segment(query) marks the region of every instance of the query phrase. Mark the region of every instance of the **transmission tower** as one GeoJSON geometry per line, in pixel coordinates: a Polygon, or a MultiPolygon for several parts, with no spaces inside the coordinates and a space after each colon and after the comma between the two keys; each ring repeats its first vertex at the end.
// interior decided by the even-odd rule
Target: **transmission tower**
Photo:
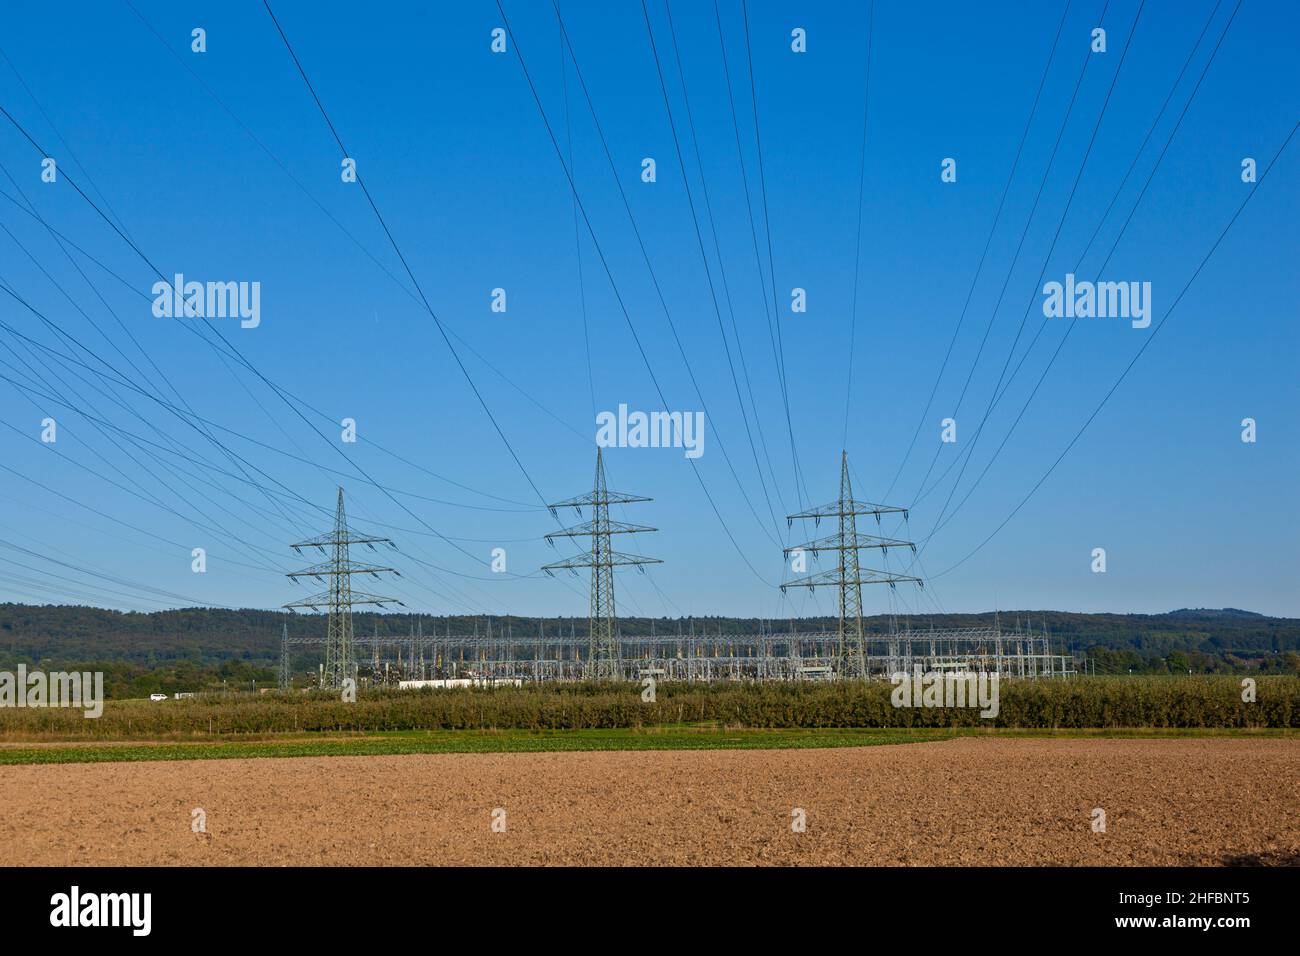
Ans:
{"type": "Polygon", "coordinates": [[[291,674],[287,626],[287,619],[283,625],[280,660],[278,678],[278,686],[280,690],[288,690],[291,683],[291,674]]]}
{"type": "Polygon", "coordinates": [[[878,526],[883,514],[901,513],[906,519],[907,509],[855,500],[853,496],[846,452],[842,452],[840,494],[837,501],[787,517],[790,524],[796,519],[813,519],[818,526],[822,519],[836,519],[839,528],[835,534],[783,549],[786,555],[797,552],[801,555],[811,553],[815,561],[821,552],[836,552],[838,567],[784,583],[780,587],[783,592],[789,587],[807,587],[813,592],[817,586],[837,586],[839,607],[836,649],[838,675],[842,677],[852,675],[867,677],[864,630],[862,620],[861,584],[886,583],[892,588],[899,582],[910,581],[923,586],[920,578],[860,567],[859,550],[879,549],[883,555],[889,548],[908,547],[915,553],[917,547],[910,541],[859,534],[856,527],[856,517],[866,515],[874,516],[878,526]]]}
{"type": "Polygon", "coordinates": [[[354,652],[352,608],[358,605],[377,605],[382,609],[386,603],[406,606],[398,599],[354,591],[351,584],[352,574],[369,574],[377,578],[380,573],[389,572],[401,576],[395,569],[351,561],[348,548],[363,544],[373,551],[377,543],[396,547],[389,538],[352,534],[347,527],[343,490],[339,487],[334,531],[291,546],[299,554],[303,548],[315,548],[328,557],[326,561],[286,575],[296,584],[299,577],[312,577],[324,584],[328,576],[328,590],[283,606],[291,611],[296,608],[329,609],[324,665],[320,681],[321,688],[339,688],[345,678],[356,678],[357,668],[354,652]]]}
{"type": "Polygon", "coordinates": [[[643,566],[661,560],[616,552],[611,545],[612,534],[648,532],[658,529],[610,520],[608,505],[647,502],[654,499],[607,491],[602,452],[598,447],[594,487],[591,493],[548,505],[553,516],[559,508],[572,508],[581,516],[584,504],[592,509],[592,519],[582,524],[546,535],[547,543],[553,545],[557,537],[590,537],[590,552],[544,566],[542,570],[549,575],[555,570],[568,570],[576,576],[578,568],[591,568],[591,582],[588,657],[586,667],[587,676],[594,679],[614,679],[622,676],[621,653],[617,628],[614,592],[614,568],[618,566],[635,566],[643,573],[643,566]]]}

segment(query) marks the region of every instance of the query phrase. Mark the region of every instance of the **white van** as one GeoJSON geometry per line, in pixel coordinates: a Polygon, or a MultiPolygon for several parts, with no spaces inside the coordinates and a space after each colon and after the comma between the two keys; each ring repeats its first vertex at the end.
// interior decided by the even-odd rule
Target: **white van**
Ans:
{"type": "Polygon", "coordinates": [[[155,702],[167,700],[167,695],[160,693],[155,693],[150,695],[150,700],[155,702]]]}

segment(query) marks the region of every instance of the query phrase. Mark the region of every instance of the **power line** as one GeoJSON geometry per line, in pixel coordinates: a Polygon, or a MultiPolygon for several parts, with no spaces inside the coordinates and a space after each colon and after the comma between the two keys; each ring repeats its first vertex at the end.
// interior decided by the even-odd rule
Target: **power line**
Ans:
{"type": "MultiPolygon", "coordinates": [[[[664,0],[674,47],[674,52],[701,182],[706,216],[709,225],[722,286],[748,396],[750,408],[753,412],[755,429],[758,433],[773,492],[779,496],[779,485],[777,481],[757,404],[745,355],[743,341],[737,320],[711,200],[698,138],[670,7],[669,0],[664,0]]],[[[759,290],[766,315],[766,294],[763,289],[761,272],[759,277],[759,290]]],[[[756,467],[763,482],[762,472],[756,461],[756,467]]]]}
{"type": "MultiPolygon", "coordinates": [[[[1190,94],[1161,151],[1147,177],[1134,203],[1116,236],[1107,255],[1097,271],[1099,278],[1108,265],[1160,167],[1196,96],[1202,83],[1210,68],[1240,6],[1240,0],[1220,35],[1218,40],[1199,76],[1196,84],[1190,94]]],[[[937,522],[931,532],[924,540],[923,549],[944,525],[948,524],[973,493],[997,459],[1029,407],[1073,329],[1076,319],[1068,326],[1065,334],[1007,433],[985,466],[983,470],[947,519],[937,522]]],[[[993,408],[1006,394],[1015,378],[1046,326],[1045,323],[1038,331],[1000,393],[995,390],[992,401],[986,414],[986,418],[993,408]]],[[[1199,39],[1191,52],[1170,93],[1171,97],[1200,43],[1199,39]]],[[[1151,132],[1155,129],[1164,110],[1164,105],[1153,123],[1139,150],[1139,155],[1144,148],[1151,132]]],[[[1091,244],[1083,250],[1075,267],[1076,271],[1081,266],[1091,244]]],[[[1122,182],[1111,204],[1112,207],[1123,188],[1125,182],[1122,182]]],[[[964,463],[968,464],[973,454],[973,446],[966,456],[964,463]]],[[[1214,15],[1213,11],[1206,25],[1207,30],[1214,15]]],[[[1167,107],[1169,98],[1164,102],[1167,107]]],[[[1204,37],[1205,29],[1200,36],[1204,37]]],[[[1139,156],[1135,156],[1135,164],[1139,156]]]]}
{"type": "Polygon", "coordinates": [[[1052,64],[1054,62],[1071,3],[1067,0],[1022,133],[1009,174],[1000,196],[994,218],[959,316],[937,375],[906,451],[884,496],[888,498],[907,464],[916,442],[930,413],[935,396],[946,370],[980,277],[1005,206],[1006,201],[1015,178],[1052,64]]]}
{"type": "MultiPolygon", "coordinates": [[[[101,420],[81,412],[85,418],[101,432],[120,451],[129,459],[133,461],[152,478],[167,488],[167,490],[174,495],[178,494],[175,490],[146,467],[137,459],[127,454],[126,452],[116,440],[103,431],[102,427],[105,423],[101,420]]],[[[35,389],[25,386],[13,379],[11,379],[7,376],[0,376],[14,386],[25,391],[32,391],[36,394],[40,395],[48,401],[52,401],[56,403],[70,408],[75,411],[79,411],[76,406],[72,405],[62,398],[56,397],[52,397],[35,389]]],[[[38,362],[45,364],[40,358],[30,351],[31,345],[35,341],[19,335],[11,327],[4,323],[0,323],[0,327],[2,327],[18,340],[38,362]]],[[[247,547],[253,547],[250,543],[225,529],[218,528],[214,529],[210,527],[205,529],[210,533],[225,534],[247,547]]],[[[93,447],[87,446],[98,457],[106,464],[128,481],[131,481],[121,469],[114,465],[93,447]]],[[[158,498],[150,494],[146,494],[141,486],[137,482],[136,487],[138,489],[137,494],[151,503],[161,507],[165,507],[158,498]]],[[[183,495],[178,495],[186,504],[186,505],[203,516],[208,522],[214,519],[207,515],[189,498],[183,495]]],[[[17,352],[13,352],[14,356],[25,365],[35,380],[42,380],[42,377],[24,360],[19,356],[17,352]]],[[[0,279],[0,288],[7,292],[11,291],[7,285],[0,279]]],[[[249,526],[264,531],[264,527],[260,527],[246,521],[249,526]]],[[[104,477],[93,469],[87,469],[93,474],[104,477]]],[[[45,365],[48,373],[54,375],[54,371],[45,365]]],[[[87,400],[82,396],[78,396],[84,404],[87,400]]],[[[176,512],[172,509],[168,508],[167,510],[172,511],[179,516],[179,512],[176,512]]],[[[13,367],[7,363],[2,363],[11,369],[13,367]]],[[[63,387],[67,387],[66,382],[63,387]]]]}
{"type": "MultiPolygon", "coordinates": [[[[665,408],[669,407],[632,319],[595,232],[549,119],[541,102],[540,97],[522,54],[521,49],[500,0],[496,0],[507,34],[519,60],[524,76],[567,181],[576,201],[598,257],[640,355],[658,395],[665,408]]],[[[761,581],[768,583],[756,570],[739,545],[722,515],[698,468],[695,459],[689,459],[693,472],[713,511],[733,547],[750,570],[761,581]]],[[[581,83],[582,77],[574,57],[575,69],[581,83]]],[[[569,44],[570,54],[573,58],[572,44],[569,44]]]]}
{"type": "MultiPolygon", "coordinates": [[[[763,303],[763,313],[768,328],[769,340],[779,387],[784,403],[788,403],[786,396],[786,380],[783,358],[779,351],[773,321],[780,321],[773,313],[767,292],[767,284],[759,245],[757,228],[750,191],[749,178],[740,133],[739,123],[718,2],[714,0],[715,22],[727,93],[747,215],[759,284],[760,299],[763,303]]],[[[769,472],[776,486],[775,474],[768,456],[769,472]]],[[[765,457],[768,448],[764,440],[765,457]]],[[[779,486],[777,492],[779,498],[779,486]]]]}
{"type": "Polygon", "coordinates": [[[1245,197],[1171,305],[1167,313],[1161,318],[1117,379],[1065,448],[1043,475],[1003,521],[973,549],[960,560],[932,577],[942,577],[963,564],[981,550],[1012,520],[1055,470],[1118,389],[1134,366],[1155,339],[1202,270],[1285,150],[1300,127],[1298,122],[1293,127],[1256,182],[1255,187],[1245,197]]]}
{"type": "MultiPolygon", "coordinates": [[[[165,590],[142,584],[92,569],[60,560],[30,549],[22,547],[11,542],[0,539],[0,545],[18,552],[79,573],[147,594],[188,602],[193,605],[233,609],[223,605],[215,604],[165,590]]],[[[26,568],[37,573],[50,574],[31,568],[26,568]]]]}
{"type": "MultiPolygon", "coordinates": [[[[440,318],[432,308],[410,265],[367,187],[361,174],[357,171],[356,180],[381,227],[398,257],[423,306],[433,320],[444,342],[461,372],[510,455],[541,503],[545,505],[546,501],[509,441],[462,360],[440,318]]],[[[263,0],[263,4],[311,96],[345,159],[350,155],[337,129],[325,109],[292,45],[267,1],[263,0]]],[[[432,531],[465,554],[470,554],[430,526],[390,495],[392,500],[432,531]]]]}
{"type": "MultiPolygon", "coordinates": [[[[609,145],[580,65],[562,18],[559,17],[558,6],[553,3],[568,52],[590,113],[608,166],[630,224],[640,252],[671,333],[673,339],[693,387],[707,418],[712,418],[693,366],[690,361],[668,304],[636,218],[619,175],[609,145]]],[[[761,529],[762,523],[731,459],[727,446],[718,430],[718,444],[728,468],[746,505],[761,529]]],[[[571,189],[587,224],[593,243],[596,247],[603,265],[605,261],[601,247],[589,220],[586,216],[585,210],[571,173],[557,145],[557,155],[571,184],[571,189]]],[[[535,97],[541,115],[554,144],[555,137],[539,97],[535,97]]],[[[640,350],[653,382],[655,377],[643,349],[640,350]]],[[[611,273],[607,267],[606,271],[612,285],[615,284],[611,273]]],[[[639,338],[633,329],[634,339],[640,348],[639,338]]],[[[660,397],[667,407],[666,399],[660,389],[660,397]]],[[[631,328],[630,315],[625,311],[625,315],[631,328]]],[[[726,342],[724,333],[724,347],[726,342]]],[[[503,20],[505,15],[502,9],[503,20]]],[[[517,53],[519,48],[516,43],[517,53]]]]}
{"type": "Polygon", "coordinates": [[[762,145],[748,16],[747,0],[742,0],[742,8],[750,90],[755,132],[756,149],[768,260],[768,272],[772,294],[774,322],[780,359],[783,400],[795,477],[796,495],[802,508],[808,496],[798,457],[789,403],[783,342],[781,333],[780,312],[776,290],[772,238],[762,145]]]}
{"type": "MultiPolygon", "coordinates": [[[[146,474],[164,487],[171,494],[180,498],[191,509],[197,513],[211,525],[205,526],[198,522],[192,522],[210,534],[224,535],[239,543],[244,548],[254,547],[251,543],[223,527],[204,511],[188,496],[178,494],[178,492],[136,458],[129,454],[115,438],[107,433],[97,419],[92,416],[86,416],[87,420],[127,459],[136,463],[146,474]]],[[[139,482],[135,482],[119,467],[111,461],[101,452],[87,443],[85,447],[106,466],[123,478],[134,485],[135,493],[144,500],[158,507],[166,509],[179,517],[181,513],[165,506],[157,496],[147,492],[139,482]]],[[[45,395],[37,390],[28,388],[8,376],[0,375],[0,377],[22,392],[30,391],[58,404],[73,407],[62,400],[45,395]]],[[[223,507],[227,514],[241,520],[251,528],[265,533],[265,526],[260,526],[246,520],[242,519],[223,507]]],[[[25,366],[34,378],[39,379],[39,374],[20,356],[14,353],[16,358],[25,366]]],[[[39,412],[42,408],[28,396],[25,396],[39,412]]],[[[105,477],[94,469],[87,469],[90,473],[102,478],[105,477]]],[[[10,363],[0,360],[0,364],[12,369],[10,363]]],[[[81,401],[85,402],[85,398],[78,395],[81,401]]],[[[34,442],[37,439],[26,435],[34,442]]],[[[38,357],[33,354],[33,358],[40,361],[38,357]]],[[[201,498],[197,493],[193,497],[201,498]]],[[[55,374],[47,367],[50,374],[55,374]]],[[[13,427],[9,422],[3,423],[13,427]]],[[[191,485],[189,490],[194,491],[191,485]]]]}
{"type": "MultiPolygon", "coordinates": [[[[108,337],[99,326],[90,316],[75,300],[68,291],[44,267],[27,248],[7,227],[0,223],[0,227],[23,251],[42,273],[68,301],[100,334],[107,341],[114,346],[118,353],[127,362],[140,378],[147,381],[147,377],[130,359],[130,358],[123,353],[120,348],[116,348],[116,345],[109,336],[108,337]]],[[[65,248],[62,250],[74,267],[96,294],[99,298],[101,302],[110,312],[127,333],[130,336],[129,328],[127,330],[120,318],[99,292],[98,288],[94,284],[77,265],[65,248]]],[[[114,400],[121,407],[137,418],[149,427],[153,428],[158,434],[174,447],[178,447],[176,442],[165,432],[160,428],[150,423],[134,408],[127,405],[119,398],[114,398],[110,400],[114,400]]],[[[4,171],[21,195],[21,189],[9,174],[7,168],[4,171]]],[[[287,514],[274,502],[271,503],[280,511],[280,514],[292,523],[287,514]]],[[[185,482],[192,492],[194,487],[185,482]]],[[[100,393],[108,397],[106,393],[101,390],[100,393]]],[[[96,387],[91,383],[87,382],[92,387],[96,387]]],[[[169,486],[168,490],[175,492],[169,486]]],[[[94,357],[93,353],[86,352],[94,357]]],[[[195,507],[191,502],[190,507],[195,507]]],[[[131,337],[133,342],[135,341],[134,337],[131,337]]],[[[139,348],[138,342],[136,342],[137,348],[139,348]]],[[[150,475],[158,480],[156,476],[150,475]]],[[[44,364],[43,359],[41,364],[44,364]]],[[[232,517],[235,517],[232,512],[232,517]]]]}
{"type": "MultiPolygon", "coordinates": [[[[123,0],[145,27],[180,66],[184,68],[200,87],[323,215],[405,295],[418,305],[420,301],[418,294],[399,278],[354,235],[293,173],[287,166],[219,96],[193,68],[163,37],[129,0],[123,0]]],[[[480,363],[526,400],[585,443],[589,441],[590,436],[579,431],[521,387],[452,329],[447,329],[447,334],[480,363]]],[[[326,420],[333,422],[336,418],[324,414],[300,397],[282,388],[285,394],[304,407],[326,420]]],[[[381,446],[375,446],[383,451],[388,451],[381,446]]]]}
{"type": "MultiPolygon", "coordinates": [[[[591,409],[593,421],[597,413],[596,406],[594,376],[589,328],[589,321],[584,276],[580,223],[576,200],[572,204],[572,213],[578,286],[591,409]]],[[[570,166],[574,166],[573,144],[567,74],[568,70],[567,55],[562,32],[560,38],[560,70],[564,108],[565,134],[570,166]]],[[[561,23],[558,4],[555,4],[557,23],[561,23]]]]}
{"type": "MultiPolygon", "coordinates": [[[[967,393],[981,359],[993,326],[1027,239],[1028,233],[1039,206],[1068,124],[1075,107],[1085,76],[1094,56],[1089,49],[1085,54],[1066,110],[1029,212],[995,304],[991,310],[983,335],[951,415],[954,419],[967,393]]],[[[943,446],[942,440],[937,446],[926,472],[912,501],[913,506],[919,500],[938,459],[943,446]]],[[[1110,0],[1107,0],[1098,22],[1104,24],[1110,0]]]]}
{"type": "MultiPolygon", "coordinates": [[[[128,432],[126,432],[116,426],[111,425],[111,423],[105,422],[92,416],[89,416],[88,419],[94,423],[98,429],[102,430],[103,426],[112,427],[117,431],[121,431],[128,436],[129,440],[138,447],[145,451],[161,464],[169,471],[170,471],[174,474],[177,472],[159,458],[155,452],[150,451],[150,449],[144,447],[141,443],[143,441],[147,443],[152,445],[153,443],[148,442],[147,439],[141,439],[137,436],[132,435],[128,432]]],[[[194,461],[203,467],[205,471],[210,471],[214,470],[224,474],[226,474],[238,480],[243,480],[251,484],[252,484],[264,493],[269,495],[268,489],[256,482],[251,480],[248,476],[246,472],[242,478],[238,475],[231,475],[225,472],[220,472],[220,469],[208,462],[200,462],[194,459],[188,459],[194,461]]],[[[428,562],[422,561],[417,557],[413,557],[413,560],[415,560],[426,567],[432,568],[447,573],[457,574],[462,577],[469,578],[476,580],[486,580],[497,581],[501,578],[485,578],[469,575],[462,574],[458,572],[454,572],[447,569],[442,568],[435,564],[428,562]]],[[[32,256],[33,260],[41,270],[55,285],[74,306],[86,317],[88,321],[92,321],[85,313],[75,302],[62,287],[58,283],[43,267],[41,267],[39,262],[32,256]]],[[[38,313],[36,313],[42,320],[44,322],[67,339],[68,339],[84,351],[86,351],[93,358],[99,358],[97,356],[85,349],[85,347],[73,337],[64,332],[56,326],[49,322],[46,318],[42,316],[38,313]]],[[[179,451],[176,445],[166,433],[160,430],[155,426],[150,425],[158,432],[160,436],[166,439],[173,447],[169,449],[164,449],[162,450],[181,455],[181,457],[185,457],[188,458],[189,456],[184,455],[184,453],[179,451]]],[[[212,483],[201,476],[196,475],[195,477],[200,481],[206,484],[219,490],[226,491],[227,494],[230,494],[242,503],[247,506],[252,507],[251,505],[229,492],[212,483]]],[[[139,415],[139,413],[122,403],[119,398],[119,400],[114,400],[125,409],[129,411],[137,417],[141,418],[141,420],[147,424],[151,424],[149,422],[139,415]]],[[[431,591],[438,595],[438,597],[445,600],[447,596],[441,593],[438,589],[433,587],[430,585],[425,584],[421,586],[427,587],[431,591]]],[[[87,366],[82,365],[89,371],[93,373],[102,378],[108,378],[96,369],[92,369],[87,366]]],[[[306,504],[312,507],[319,507],[314,505],[310,502],[300,496],[295,495],[296,498],[306,504]]],[[[275,448],[275,446],[268,446],[263,443],[257,442],[257,444],[260,444],[272,450],[283,452],[282,449],[275,448]]],[[[68,406],[73,408],[73,410],[84,416],[85,418],[86,414],[84,410],[75,408],[75,406],[68,406]]],[[[66,362],[68,357],[63,356],[56,352],[52,352],[55,356],[66,362]]],[[[153,396],[148,394],[137,388],[135,390],[139,391],[143,394],[152,399],[155,400],[153,396]]],[[[205,421],[205,423],[214,427],[221,428],[223,426],[219,426],[214,423],[205,421]]],[[[222,510],[227,511],[225,512],[233,517],[238,517],[231,512],[223,507],[222,510]]],[[[514,578],[529,577],[513,574],[508,576],[514,578]]],[[[101,359],[98,360],[105,365],[111,369],[112,367],[105,362],[101,359]]],[[[118,377],[118,380],[122,378],[121,374],[116,372],[115,368],[114,370],[113,370],[118,377]]],[[[135,387],[128,382],[123,381],[123,384],[126,384],[130,387],[135,387]]],[[[186,499],[190,507],[195,507],[193,503],[186,499]]],[[[115,444],[117,444],[116,441],[109,436],[105,435],[115,444]]],[[[249,436],[239,436],[251,441],[256,441],[247,437],[249,436]]],[[[126,477],[125,474],[120,471],[120,469],[116,469],[119,474],[123,474],[124,479],[126,477]]],[[[159,480],[156,475],[153,475],[151,471],[149,474],[157,480],[159,480]]],[[[461,600],[465,600],[464,595],[457,595],[461,600]]],[[[155,499],[150,499],[156,504],[161,504],[155,499]]],[[[290,457],[298,457],[294,456],[290,453],[285,452],[285,454],[290,454],[290,457]]],[[[316,467],[324,468],[324,466],[317,465],[316,467]]],[[[85,277],[89,283],[90,282],[89,278],[85,277]]],[[[28,253],[29,257],[32,257],[29,251],[28,253]]],[[[17,384],[10,380],[9,381],[13,384],[17,384]]],[[[25,342],[23,346],[28,347],[25,342]]],[[[235,431],[231,433],[238,435],[235,431]]],[[[336,471],[333,469],[328,469],[331,471],[336,471]]],[[[259,527],[259,530],[265,530],[263,529],[259,527]]],[[[149,469],[145,469],[147,473],[149,469]]],[[[265,475],[265,471],[261,473],[265,475]]],[[[16,242],[17,242],[16,237],[14,237],[16,242]]],[[[27,251],[24,246],[24,251],[27,251]]],[[[93,288],[93,283],[90,283],[92,286],[93,288]]],[[[282,488],[286,486],[281,485],[282,488]]],[[[195,508],[196,511],[200,509],[195,508]]],[[[454,591],[456,590],[453,588],[451,589],[454,591]]],[[[22,247],[21,243],[18,244],[22,247]]],[[[16,188],[17,186],[16,182],[15,184],[16,188]]],[[[81,362],[76,364],[82,364],[81,362]]],[[[101,394],[104,394],[101,390],[101,394]]],[[[222,429],[228,431],[228,429],[222,429]]],[[[222,507],[219,504],[218,507],[222,507]]],[[[320,510],[326,510],[321,508],[320,510]]],[[[210,531],[212,529],[206,529],[210,531]]],[[[402,530],[408,530],[407,528],[402,530]]],[[[304,459],[298,459],[301,460],[306,460],[304,459]]],[[[174,411],[176,409],[171,409],[174,411]]],[[[466,606],[471,606],[467,604],[466,606]]],[[[181,469],[182,471],[185,469],[181,469]]],[[[171,490],[175,490],[168,488],[171,490]]],[[[277,494],[280,492],[276,492],[277,494]]],[[[210,518],[207,520],[211,520],[210,518]]],[[[102,295],[101,300],[102,302],[102,295]]],[[[84,272],[83,275],[84,278],[84,272]]],[[[129,364],[129,358],[128,361],[129,364]]]]}
{"type": "Polygon", "coordinates": [[[842,448],[847,448],[852,389],[858,296],[861,270],[860,258],[866,170],[866,159],[870,97],[870,79],[871,55],[874,36],[874,0],[870,0],[868,15],[866,64],[865,68],[863,120],[859,167],[859,185],[857,205],[857,223],[855,232],[854,269],[850,315],[850,329],[845,396],[845,410],[842,448]]]}
{"type": "Polygon", "coordinates": [[[1141,0],[1136,14],[1127,34],[1121,55],[1094,126],[1078,170],[1075,176],[1064,208],[1030,295],[1020,324],[996,383],[990,396],[990,401],[978,425],[968,453],[936,522],[936,529],[945,515],[990,415],[1000,387],[1023,332],[1045,274],[1073,204],[1077,191],[1116,86],[1147,0],[1141,0]]]}
{"type": "MultiPolygon", "coordinates": [[[[99,361],[116,374],[119,382],[126,387],[143,395],[147,398],[161,405],[166,409],[170,411],[191,427],[196,429],[199,427],[182,415],[179,411],[164,400],[145,391],[127,380],[102,358],[95,356],[91,353],[93,357],[99,358],[99,361]]],[[[33,344],[45,351],[47,351],[59,358],[66,363],[71,363],[82,367],[97,374],[102,374],[70,356],[64,355],[26,336],[14,329],[6,323],[0,320],[0,328],[4,329],[10,333],[25,341],[33,344]]],[[[7,284],[0,282],[0,290],[8,294],[39,318],[43,322],[70,340],[76,342],[75,338],[60,329],[41,313],[14,292],[7,284]]],[[[443,573],[451,574],[460,577],[475,580],[484,580],[497,581],[501,578],[480,578],[439,566],[430,562],[422,561],[417,557],[413,555],[407,555],[413,560],[427,567],[443,573]]],[[[315,505],[307,499],[293,491],[255,466],[251,466],[269,480],[278,485],[293,498],[313,508],[317,508],[320,506],[315,505]]],[[[456,594],[458,599],[463,602],[464,606],[471,607],[472,605],[469,600],[450,584],[444,584],[452,593],[456,594]]],[[[458,545],[451,542],[444,536],[430,528],[429,530],[436,535],[449,543],[458,550],[468,555],[472,558],[474,556],[458,545]]],[[[243,480],[256,484],[246,474],[243,480]]],[[[415,515],[410,510],[398,504],[410,514],[415,515]]],[[[394,500],[392,494],[386,492],[390,500],[394,500]]],[[[443,597],[436,589],[430,587],[431,590],[443,597]]],[[[421,522],[427,529],[427,525],[422,521],[421,522]]],[[[85,348],[78,343],[79,347],[85,348]]],[[[209,465],[207,467],[211,468],[213,466],[209,465]]],[[[368,479],[373,483],[373,479],[368,479]]],[[[417,521],[422,520],[417,517],[417,521]]]]}
{"type": "MultiPolygon", "coordinates": [[[[389,241],[402,264],[425,309],[433,319],[444,342],[469,386],[513,460],[540,501],[545,505],[545,499],[502,430],[495,416],[486,402],[447,333],[441,320],[432,308],[407,260],[364,182],[363,178],[358,171],[356,180],[389,241]]],[[[345,158],[351,156],[315,90],[290,42],[267,1],[263,0],[264,6],[329,129],[345,158]]]]}
{"type": "MultiPolygon", "coordinates": [[[[378,488],[400,508],[440,539],[478,564],[482,561],[443,535],[398,500],[317,428],[289,398],[286,392],[250,363],[211,323],[206,316],[199,316],[205,326],[215,333],[222,344],[238,362],[250,371],[269,388],[306,424],[327,444],[359,473],[378,488]]],[[[134,242],[121,231],[68,174],[63,177],[95,211],[163,281],[167,281],[161,272],[134,242]]],[[[0,105],[0,111],[39,152],[46,153],[30,134],[4,107],[0,105]]],[[[182,417],[187,423],[201,432],[228,455],[233,454],[210,434],[182,417]]],[[[48,323],[47,319],[7,287],[1,288],[48,323]]],[[[189,326],[184,325],[215,349],[216,345],[189,326]]],[[[166,402],[149,395],[147,396],[169,408],[166,402]]],[[[198,418],[191,410],[191,417],[198,418]]]]}
{"type": "MultiPolygon", "coordinates": [[[[169,539],[106,513],[59,491],[0,462],[0,469],[24,481],[29,482],[46,493],[63,499],[108,520],[144,535],[185,551],[190,552],[190,545],[169,539]]],[[[112,539],[120,544],[122,537],[120,533],[106,531],[46,508],[27,500],[19,502],[11,497],[6,499],[20,504],[25,508],[41,511],[60,519],[95,531],[112,539]]],[[[224,562],[271,574],[279,573],[277,569],[270,566],[251,564],[222,556],[224,562]]],[[[160,553],[169,554],[171,553],[157,548],[150,548],[160,553]]]]}
{"type": "MultiPolygon", "coordinates": [[[[754,440],[722,319],[720,307],[710,268],[687,170],[646,3],[642,0],[642,8],[648,37],[679,166],[700,254],[715,315],[738,405],[740,409],[753,459],[774,528],[779,538],[780,532],[759,460],[754,440]]],[[[708,189],[693,118],[669,3],[665,0],[665,6],[672,39],[689,127],[697,154],[705,202],[708,203],[708,189]]],[[[719,254],[718,264],[725,281],[725,271],[719,254]]]]}

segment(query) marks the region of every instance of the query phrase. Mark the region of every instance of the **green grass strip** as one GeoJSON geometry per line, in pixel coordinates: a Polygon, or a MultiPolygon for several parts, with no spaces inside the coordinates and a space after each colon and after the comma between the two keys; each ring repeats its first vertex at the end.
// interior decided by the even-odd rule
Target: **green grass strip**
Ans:
{"type": "Polygon", "coordinates": [[[988,736],[1006,738],[1296,738],[1296,731],[1145,729],[1081,730],[1024,730],[991,728],[843,729],[727,729],[714,726],[680,726],[568,731],[478,730],[399,731],[364,734],[288,735],[250,740],[230,736],[214,740],[120,744],[60,743],[41,746],[0,746],[0,765],[281,757],[358,756],[452,753],[521,753],[605,751],[826,748],[933,742],[968,736],[988,736]]]}
{"type": "Polygon", "coordinates": [[[817,730],[740,730],[647,728],[573,731],[439,731],[343,736],[297,737],[287,740],[234,740],[116,745],[73,744],[0,748],[0,765],[280,757],[357,756],[444,753],[527,753],[581,751],[772,749],[850,747],[924,742],[949,739],[957,735],[952,731],[913,731],[837,729],[817,730]]]}

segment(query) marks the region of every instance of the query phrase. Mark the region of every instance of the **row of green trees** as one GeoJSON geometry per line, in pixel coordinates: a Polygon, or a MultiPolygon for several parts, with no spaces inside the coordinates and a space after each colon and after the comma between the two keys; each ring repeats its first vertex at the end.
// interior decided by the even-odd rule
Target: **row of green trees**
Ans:
{"type": "Polygon", "coordinates": [[[660,684],[653,702],[645,702],[637,684],[551,684],[483,689],[402,691],[364,690],[353,703],[324,692],[212,694],[182,701],[109,703],[100,719],[86,720],[75,710],[0,709],[0,738],[55,736],[95,738],[150,738],[295,732],[394,731],[429,729],[510,729],[555,730],[615,728],[703,722],[758,728],[904,727],[1111,728],[1300,728],[1300,677],[1272,676],[1254,678],[1184,677],[1087,678],[1000,682],[998,716],[985,720],[975,708],[895,707],[889,682],[850,682],[786,684],[660,684]]]}
{"type": "MultiPolygon", "coordinates": [[[[156,693],[164,693],[170,696],[178,692],[193,693],[233,690],[252,690],[275,685],[277,675],[275,669],[244,660],[228,660],[218,664],[202,664],[187,660],[150,664],[119,660],[95,661],[58,661],[47,659],[24,662],[29,670],[103,673],[105,697],[110,700],[144,698],[156,693]]],[[[13,662],[0,666],[0,670],[14,671],[17,665],[13,662]]]]}
{"type": "Polygon", "coordinates": [[[1103,646],[1092,646],[1087,649],[1085,656],[1088,671],[1103,675],[1146,674],[1221,674],[1248,673],[1300,675],[1300,654],[1295,651],[1285,651],[1257,656],[1248,656],[1226,651],[1216,655],[1196,650],[1171,650],[1163,656],[1152,654],[1145,656],[1132,649],[1115,649],[1103,646]]]}

